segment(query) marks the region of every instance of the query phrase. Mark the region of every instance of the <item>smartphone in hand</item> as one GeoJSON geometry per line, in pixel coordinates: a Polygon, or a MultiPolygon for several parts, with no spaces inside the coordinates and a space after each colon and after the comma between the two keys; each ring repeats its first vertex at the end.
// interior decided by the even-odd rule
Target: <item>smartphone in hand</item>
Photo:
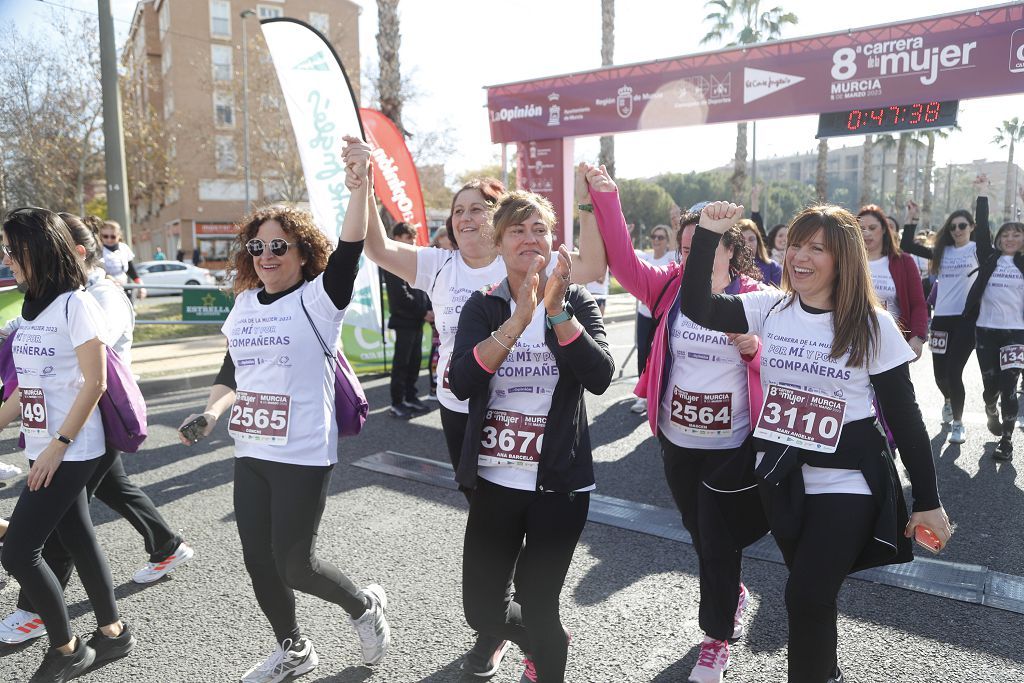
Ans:
{"type": "Polygon", "coordinates": [[[921,525],[915,526],[915,541],[930,552],[936,554],[941,550],[942,544],[940,540],[934,532],[928,528],[921,525]]]}
{"type": "Polygon", "coordinates": [[[199,415],[178,429],[179,431],[187,440],[193,444],[197,443],[204,435],[205,430],[208,424],[207,420],[204,415],[199,415]]]}

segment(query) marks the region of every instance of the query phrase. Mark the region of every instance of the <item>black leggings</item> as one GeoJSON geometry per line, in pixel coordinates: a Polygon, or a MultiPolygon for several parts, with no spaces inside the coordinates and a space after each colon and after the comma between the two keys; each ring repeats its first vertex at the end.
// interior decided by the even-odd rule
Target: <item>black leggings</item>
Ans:
{"type": "Polygon", "coordinates": [[[986,406],[994,404],[999,400],[1002,418],[1002,430],[1004,435],[1012,434],[1019,407],[1016,389],[1021,370],[1014,368],[1001,370],[999,361],[1000,349],[1008,345],[1024,344],[1024,330],[1010,330],[976,327],[976,352],[983,380],[983,399],[986,406]]]}
{"type": "Polygon", "coordinates": [[[245,457],[235,458],[234,509],[246,568],[250,576],[257,601],[272,627],[278,642],[297,641],[302,634],[296,619],[294,589],[339,605],[353,618],[361,617],[368,607],[359,589],[331,563],[319,559],[316,555],[317,532],[325,505],[333,466],[303,466],[245,457]]]}
{"type": "Polygon", "coordinates": [[[954,420],[962,420],[966,393],[963,378],[963,372],[975,344],[975,324],[961,316],[937,316],[933,318],[931,328],[935,331],[945,331],[947,335],[947,346],[945,354],[932,354],[935,381],[945,399],[950,401],[954,420]]]}
{"type": "Polygon", "coordinates": [[[691,535],[699,563],[700,597],[699,624],[704,633],[717,640],[727,640],[732,637],[739,594],[742,555],[741,549],[737,548],[709,491],[701,482],[725,460],[735,453],[735,449],[721,450],[701,450],[677,446],[660,434],[666,480],[681,516],[683,525],[691,535]]]}
{"type": "Polygon", "coordinates": [[[570,563],[587,518],[590,493],[544,493],[511,489],[479,479],[472,495],[465,536],[463,564],[463,601],[466,618],[471,628],[514,642],[533,658],[540,683],[560,683],[564,680],[568,642],[559,617],[559,598],[570,563]],[[516,580],[516,601],[506,601],[506,588],[514,572],[516,580]]]}
{"type": "MultiPolygon", "coordinates": [[[[85,487],[87,501],[91,502],[94,495],[130,523],[143,538],[150,562],[156,563],[162,561],[171,555],[182,541],[181,537],[174,533],[160,514],[149,497],[130,480],[125,472],[119,451],[108,446],[107,450],[99,460],[95,471],[85,487]]],[[[52,534],[43,548],[43,557],[64,589],[68,585],[74,566],[73,557],[57,536],[52,534]]],[[[29,612],[36,612],[27,594],[22,590],[19,594],[17,607],[29,612]]]]}
{"type": "Polygon", "coordinates": [[[789,630],[788,659],[788,683],[825,683],[833,675],[837,662],[837,595],[855,561],[871,538],[876,516],[876,507],[872,496],[848,494],[820,494],[804,496],[801,533],[798,539],[783,539],[775,537],[790,572],[785,591],[789,630]]]}
{"type": "MultiPolygon", "coordinates": [[[[440,409],[442,428],[453,469],[457,472],[461,456],[461,449],[468,425],[468,414],[450,410],[442,405],[440,409]]],[[[459,485],[459,489],[470,502],[471,499],[471,490],[459,485]]]]}
{"type": "Polygon", "coordinates": [[[49,486],[33,492],[26,487],[22,490],[11,517],[2,552],[2,566],[16,579],[46,626],[51,646],[58,647],[68,644],[73,637],[60,581],[43,559],[42,553],[47,540],[54,532],[71,555],[100,626],[111,625],[119,620],[108,563],[97,542],[88,509],[85,487],[100,462],[96,459],[64,462],[57,469],[49,486]]]}
{"type": "Polygon", "coordinates": [[[650,350],[649,344],[651,331],[654,324],[653,318],[638,313],[636,320],[636,343],[638,367],[638,375],[643,374],[650,350]]]}

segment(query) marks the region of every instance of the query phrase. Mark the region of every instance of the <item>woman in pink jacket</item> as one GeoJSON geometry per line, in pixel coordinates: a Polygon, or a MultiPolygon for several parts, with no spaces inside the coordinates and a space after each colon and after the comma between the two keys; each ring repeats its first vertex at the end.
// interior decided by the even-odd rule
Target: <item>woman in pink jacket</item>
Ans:
{"type": "MultiPolygon", "coordinates": [[[[748,594],[740,580],[741,549],[732,539],[710,491],[701,482],[740,449],[749,446],[749,436],[762,400],[758,370],[759,340],[751,335],[726,335],[703,328],[681,314],[679,298],[682,268],[678,262],[656,267],[638,257],[632,247],[615,184],[602,167],[589,169],[587,176],[592,203],[611,272],[620,284],[653,312],[655,328],[647,364],[634,393],[648,399],[650,427],[662,444],[666,479],[698,557],[701,593],[698,623],[705,634],[689,680],[698,683],[719,683],[729,663],[729,641],[743,636],[742,618],[748,594]]],[[[734,227],[724,238],[716,256],[712,289],[717,292],[738,293],[762,288],[760,274],[738,228],[734,227]]],[[[699,216],[691,211],[682,216],[677,241],[684,264],[699,216]]]]}

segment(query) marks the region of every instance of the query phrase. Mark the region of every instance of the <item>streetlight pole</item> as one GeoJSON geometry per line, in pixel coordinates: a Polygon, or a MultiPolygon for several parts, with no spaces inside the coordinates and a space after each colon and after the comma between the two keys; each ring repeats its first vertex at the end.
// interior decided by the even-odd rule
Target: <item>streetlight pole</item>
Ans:
{"type": "Polygon", "coordinates": [[[248,102],[248,73],[247,54],[248,50],[247,35],[247,25],[246,18],[257,15],[252,9],[246,9],[240,12],[242,31],[243,95],[243,140],[245,199],[245,214],[249,213],[251,209],[250,185],[251,181],[250,162],[249,111],[248,102]]]}
{"type": "Polygon", "coordinates": [[[124,153],[124,142],[115,40],[110,0],[98,0],[103,121],[106,183],[107,187],[108,216],[121,225],[124,240],[127,244],[132,245],[132,231],[124,153]]]}

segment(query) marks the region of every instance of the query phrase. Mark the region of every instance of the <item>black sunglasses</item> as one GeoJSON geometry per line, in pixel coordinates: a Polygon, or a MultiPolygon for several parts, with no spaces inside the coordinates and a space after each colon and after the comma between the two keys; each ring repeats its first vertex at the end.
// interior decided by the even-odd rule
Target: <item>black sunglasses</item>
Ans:
{"type": "Polygon", "coordinates": [[[951,229],[956,230],[965,230],[969,229],[970,225],[968,222],[957,222],[951,224],[951,229]]]}
{"type": "Polygon", "coordinates": [[[667,236],[664,235],[659,233],[660,234],[654,234],[649,237],[653,241],[663,241],[667,239],[667,236]]]}
{"type": "Polygon", "coordinates": [[[287,252],[290,246],[295,246],[296,243],[290,243],[283,239],[277,238],[270,240],[269,244],[260,239],[255,238],[248,241],[245,246],[249,254],[255,258],[263,254],[265,249],[269,247],[270,253],[279,257],[283,257],[287,252]]]}

